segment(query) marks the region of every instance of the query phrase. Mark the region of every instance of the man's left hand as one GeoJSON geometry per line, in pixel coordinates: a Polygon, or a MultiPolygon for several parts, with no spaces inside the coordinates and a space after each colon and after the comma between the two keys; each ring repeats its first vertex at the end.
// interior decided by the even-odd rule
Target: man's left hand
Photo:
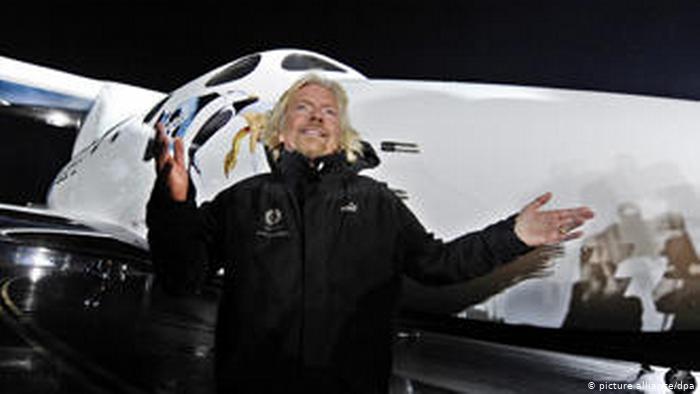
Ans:
{"type": "Polygon", "coordinates": [[[514,231],[521,241],[531,247],[564,242],[573,239],[581,237],[584,233],[581,231],[574,231],[584,224],[586,221],[594,217],[593,211],[587,207],[581,207],[570,209],[566,209],[543,211],[538,210],[551,199],[552,193],[545,193],[523,208],[517,217],[514,231]]]}

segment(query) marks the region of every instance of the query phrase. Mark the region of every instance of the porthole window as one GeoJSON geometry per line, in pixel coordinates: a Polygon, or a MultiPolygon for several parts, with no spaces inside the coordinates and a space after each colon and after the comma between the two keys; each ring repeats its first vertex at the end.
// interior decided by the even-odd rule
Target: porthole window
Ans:
{"type": "Polygon", "coordinates": [[[304,54],[290,54],[283,59],[282,64],[282,68],[286,70],[293,71],[318,70],[338,72],[346,72],[345,70],[329,62],[318,57],[304,54]]]}
{"type": "Polygon", "coordinates": [[[247,56],[235,62],[223,70],[207,81],[205,85],[209,87],[215,86],[240,79],[251,73],[257,66],[262,58],[258,53],[253,55],[247,56]]]}

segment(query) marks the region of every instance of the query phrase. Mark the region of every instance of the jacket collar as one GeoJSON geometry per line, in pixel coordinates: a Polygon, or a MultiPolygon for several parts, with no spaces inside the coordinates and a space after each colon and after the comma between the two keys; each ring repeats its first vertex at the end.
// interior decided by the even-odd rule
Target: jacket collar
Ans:
{"type": "Polygon", "coordinates": [[[380,164],[380,160],[372,147],[369,143],[362,141],[362,155],[353,163],[348,162],[345,153],[341,152],[332,154],[314,159],[309,159],[302,154],[296,151],[290,152],[282,149],[278,160],[273,164],[272,169],[273,173],[290,180],[311,179],[324,176],[329,174],[358,173],[363,170],[374,168],[380,164]]]}
{"type": "Polygon", "coordinates": [[[351,168],[343,153],[337,153],[313,159],[310,159],[298,152],[289,152],[283,150],[280,155],[275,167],[275,172],[286,180],[307,180],[319,178],[332,174],[341,174],[346,172],[351,168]]]}

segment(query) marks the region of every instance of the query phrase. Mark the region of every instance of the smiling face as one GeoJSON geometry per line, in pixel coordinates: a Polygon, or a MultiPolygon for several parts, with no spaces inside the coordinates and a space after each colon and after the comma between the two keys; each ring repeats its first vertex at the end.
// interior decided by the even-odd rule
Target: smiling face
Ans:
{"type": "Polygon", "coordinates": [[[297,151],[308,158],[312,159],[340,151],[341,129],[340,125],[338,101],[332,91],[318,84],[309,83],[298,90],[291,96],[284,117],[284,121],[280,137],[285,149],[289,151],[297,151]]]}

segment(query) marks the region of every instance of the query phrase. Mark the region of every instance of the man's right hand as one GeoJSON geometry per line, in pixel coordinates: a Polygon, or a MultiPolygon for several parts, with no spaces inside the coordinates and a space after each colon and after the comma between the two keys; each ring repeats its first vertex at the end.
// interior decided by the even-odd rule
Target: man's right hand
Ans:
{"type": "Polygon", "coordinates": [[[186,201],[189,182],[189,178],[187,170],[185,166],[184,145],[183,141],[179,138],[175,138],[174,143],[174,158],[169,151],[170,139],[166,134],[163,124],[159,122],[155,126],[157,134],[157,143],[156,170],[159,176],[165,176],[171,198],[175,201],[181,202],[186,201]]]}

